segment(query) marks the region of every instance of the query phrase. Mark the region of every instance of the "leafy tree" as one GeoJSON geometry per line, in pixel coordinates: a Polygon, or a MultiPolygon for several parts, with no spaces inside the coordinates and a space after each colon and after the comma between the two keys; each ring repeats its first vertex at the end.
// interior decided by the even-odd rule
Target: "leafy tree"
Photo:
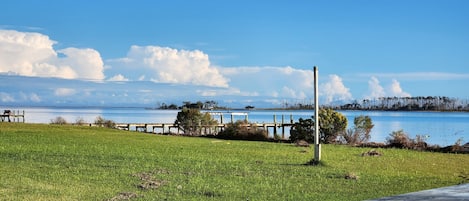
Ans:
{"type": "MultiPolygon", "coordinates": [[[[347,126],[347,118],[340,113],[331,109],[321,109],[318,111],[319,115],[319,120],[320,128],[319,126],[320,136],[320,141],[323,143],[333,143],[339,135],[344,132],[347,126]]],[[[294,141],[301,140],[305,140],[309,142],[314,142],[314,126],[315,122],[312,119],[304,119],[300,118],[299,121],[292,126],[292,130],[290,132],[290,140],[294,141]]]]}
{"type": "Polygon", "coordinates": [[[306,119],[300,118],[298,122],[295,122],[295,123],[290,131],[290,140],[294,142],[300,140],[304,140],[311,143],[314,141],[313,132],[314,134],[314,122],[311,118],[306,119]]]}
{"type": "Polygon", "coordinates": [[[320,109],[318,113],[319,113],[320,134],[321,142],[327,143],[331,143],[335,142],[338,136],[344,132],[347,126],[348,122],[346,117],[342,114],[334,110],[330,109],[320,109]]]}
{"type": "Polygon", "coordinates": [[[198,135],[202,134],[202,128],[205,127],[210,126],[208,127],[214,126],[218,122],[212,118],[209,113],[201,113],[199,109],[191,108],[184,108],[179,112],[178,112],[176,121],[175,122],[178,126],[184,133],[184,134],[191,135],[198,135]]]}

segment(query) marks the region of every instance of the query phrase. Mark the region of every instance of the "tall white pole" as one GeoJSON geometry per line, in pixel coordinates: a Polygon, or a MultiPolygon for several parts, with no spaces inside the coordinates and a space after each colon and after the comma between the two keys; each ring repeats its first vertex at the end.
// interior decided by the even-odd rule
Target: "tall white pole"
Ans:
{"type": "Polygon", "coordinates": [[[317,164],[321,159],[321,146],[319,136],[319,104],[318,97],[319,93],[318,86],[318,70],[316,66],[314,66],[314,149],[315,147],[314,156],[314,160],[317,164]]]}

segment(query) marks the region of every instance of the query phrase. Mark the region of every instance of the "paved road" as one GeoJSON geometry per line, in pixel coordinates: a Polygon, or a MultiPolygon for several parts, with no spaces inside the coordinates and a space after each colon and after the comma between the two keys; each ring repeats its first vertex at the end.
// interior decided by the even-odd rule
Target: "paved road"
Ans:
{"type": "Polygon", "coordinates": [[[375,199],[375,201],[469,201],[469,183],[459,185],[440,188],[427,190],[416,192],[399,195],[375,199]]]}

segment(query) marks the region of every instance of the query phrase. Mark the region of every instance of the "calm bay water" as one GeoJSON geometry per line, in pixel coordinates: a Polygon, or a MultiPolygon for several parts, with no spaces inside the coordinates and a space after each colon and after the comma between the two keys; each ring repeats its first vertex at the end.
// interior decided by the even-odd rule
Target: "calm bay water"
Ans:
{"type": "MultiPolygon", "coordinates": [[[[391,132],[402,129],[412,137],[416,135],[423,135],[428,136],[427,141],[430,144],[437,144],[441,146],[451,145],[461,138],[465,142],[469,141],[469,113],[457,112],[395,112],[373,111],[339,111],[349,119],[349,127],[353,126],[353,120],[355,116],[362,115],[366,115],[370,116],[375,126],[372,131],[372,137],[371,141],[378,142],[384,142],[391,132]]],[[[25,111],[25,119],[27,123],[50,123],[52,119],[60,116],[64,118],[69,122],[74,123],[79,117],[91,123],[99,116],[121,123],[171,123],[175,121],[178,110],[149,110],[142,108],[69,108],[41,107],[11,108],[0,108],[1,110],[6,109],[25,111]]],[[[234,111],[214,111],[217,112],[234,112],[233,120],[246,119],[245,112],[250,122],[265,123],[272,123],[276,117],[276,122],[282,122],[282,116],[284,122],[290,122],[291,118],[295,123],[300,118],[309,118],[313,115],[313,111],[302,110],[298,111],[268,110],[239,110],[234,111]]],[[[227,122],[231,121],[231,115],[226,113],[223,116],[223,121],[227,122]]],[[[221,120],[220,115],[214,115],[214,119],[221,120]]],[[[288,137],[288,128],[286,131],[288,137]]]]}

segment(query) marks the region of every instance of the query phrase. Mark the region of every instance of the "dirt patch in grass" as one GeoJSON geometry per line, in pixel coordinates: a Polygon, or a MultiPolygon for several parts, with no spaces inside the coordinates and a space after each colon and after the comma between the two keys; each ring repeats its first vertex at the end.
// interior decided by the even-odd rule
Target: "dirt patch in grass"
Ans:
{"type": "Polygon", "coordinates": [[[154,170],[156,171],[147,172],[143,172],[134,174],[131,176],[139,177],[142,182],[136,186],[138,187],[138,188],[143,190],[156,189],[158,188],[166,183],[166,181],[158,179],[155,176],[159,174],[166,174],[170,172],[166,170],[154,170]]]}
{"type": "Polygon", "coordinates": [[[223,195],[212,191],[205,191],[203,194],[204,196],[212,198],[215,197],[220,197],[223,195]]]}
{"type": "Polygon", "coordinates": [[[383,155],[379,152],[373,149],[372,150],[362,153],[361,156],[380,156],[383,155]]]}
{"type": "Polygon", "coordinates": [[[133,198],[137,198],[139,196],[135,193],[131,192],[122,192],[120,193],[116,196],[112,198],[107,200],[108,201],[117,201],[128,200],[133,198]]]}
{"type": "Polygon", "coordinates": [[[348,172],[350,173],[345,174],[344,178],[348,180],[358,180],[359,178],[360,177],[356,174],[352,172],[348,172]]]}

